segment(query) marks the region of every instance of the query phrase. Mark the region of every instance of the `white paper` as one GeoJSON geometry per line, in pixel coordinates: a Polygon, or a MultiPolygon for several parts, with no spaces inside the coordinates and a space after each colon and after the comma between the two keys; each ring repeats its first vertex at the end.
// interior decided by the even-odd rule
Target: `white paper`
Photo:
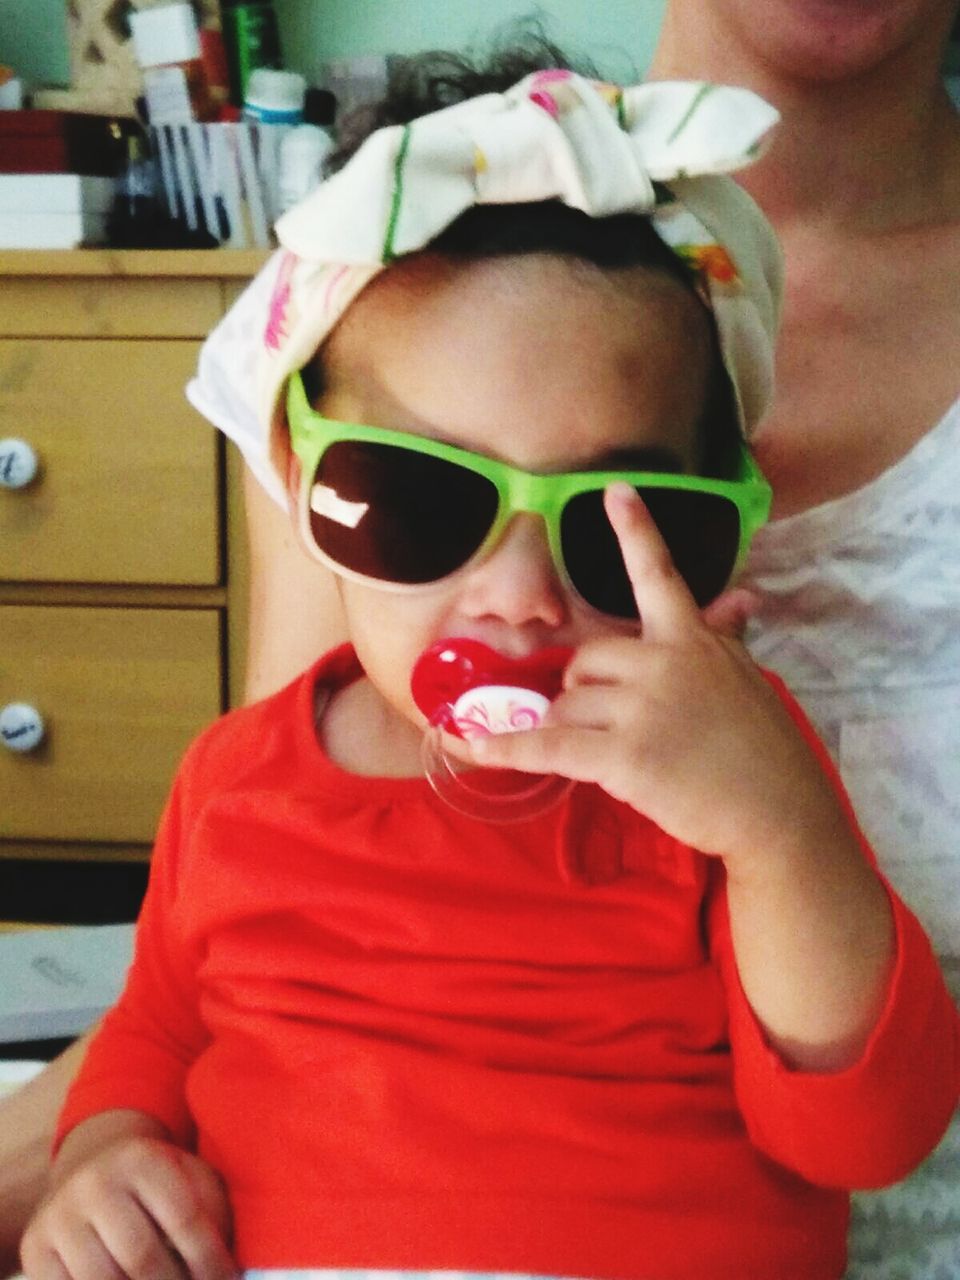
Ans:
{"type": "Polygon", "coordinates": [[[0,248],[31,248],[40,249],[73,248],[84,242],[101,244],[106,242],[107,217],[103,214],[81,212],[67,213],[0,213],[0,248]]]}
{"type": "Polygon", "coordinates": [[[0,1043],[11,1044],[25,1041],[71,1037],[82,1033],[115,1002],[121,991],[132,954],[134,928],[133,924],[26,929],[0,933],[0,1043]]]}
{"type": "Polygon", "coordinates": [[[110,209],[114,199],[115,183],[114,178],[84,176],[73,174],[5,174],[0,174],[0,212],[18,214],[56,213],[73,214],[106,214],[110,209]]]}

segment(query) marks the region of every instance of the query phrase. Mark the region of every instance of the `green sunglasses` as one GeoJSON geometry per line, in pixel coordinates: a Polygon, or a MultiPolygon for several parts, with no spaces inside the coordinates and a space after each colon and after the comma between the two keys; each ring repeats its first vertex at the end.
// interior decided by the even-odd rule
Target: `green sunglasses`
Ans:
{"type": "Polygon", "coordinates": [[[603,491],[615,481],[633,485],[646,505],[680,573],[700,607],[721,593],[745,558],[752,538],[770,514],[771,490],[744,444],[736,478],[728,481],[671,473],[619,470],[542,474],[530,473],[491,458],[410,433],[331,420],[311,408],[298,373],[288,383],[287,408],[292,445],[302,467],[299,518],[304,540],[316,558],[343,577],[392,590],[413,590],[436,584],[483,557],[496,545],[512,517],[520,512],[538,514],[545,522],[551,555],[561,580],[591,608],[621,619],[636,619],[637,608],[617,541],[603,507],[603,491]]]}

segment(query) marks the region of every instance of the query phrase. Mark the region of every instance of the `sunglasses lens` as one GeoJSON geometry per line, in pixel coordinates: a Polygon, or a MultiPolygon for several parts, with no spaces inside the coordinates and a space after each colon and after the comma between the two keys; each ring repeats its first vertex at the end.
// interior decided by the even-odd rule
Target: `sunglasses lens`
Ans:
{"type": "Polygon", "coordinates": [[[317,547],[339,566],[368,577],[398,584],[425,584],[441,579],[465,564],[480,547],[493,524],[498,506],[498,493],[491,481],[454,463],[401,447],[362,441],[338,441],[325,450],[313,480],[310,497],[310,527],[317,547]]]}
{"type": "MultiPolygon", "coordinates": [[[[685,490],[641,487],[637,490],[650,512],[678,570],[699,606],[704,606],[719,595],[727,585],[736,562],[740,538],[740,519],[736,504],[722,495],[685,490]]],[[[576,590],[591,606],[607,614],[625,618],[637,618],[637,609],[617,541],[604,510],[602,492],[592,491],[575,496],[566,504],[561,517],[561,544],[567,572],[576,590]]]]}

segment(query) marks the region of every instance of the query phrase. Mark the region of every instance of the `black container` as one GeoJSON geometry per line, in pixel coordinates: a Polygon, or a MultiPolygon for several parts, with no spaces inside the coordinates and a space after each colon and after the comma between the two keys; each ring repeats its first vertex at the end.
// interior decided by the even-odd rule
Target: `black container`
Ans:
{"type": "Polygon", "coordinates": [[[228,69],[230,101],[239,107],[243,106],[247,82],[252,71],[260,67],[280,68],[282,64],[276,15],[271,0],[222,0],[222,21],[223,37],[228,69]]]}

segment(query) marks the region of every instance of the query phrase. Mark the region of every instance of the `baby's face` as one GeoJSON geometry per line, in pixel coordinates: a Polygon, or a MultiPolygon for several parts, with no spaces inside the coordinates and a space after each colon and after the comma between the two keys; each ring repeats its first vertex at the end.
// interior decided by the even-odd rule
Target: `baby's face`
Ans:
{"type": "MultiPolygon", "coordinates": [[[[324,347],[325,391],[317,407],[329,418],[416,433],[541,473],[617,468],[695,472],[698,430],[706,393],[710,356],[708,319],[696,299],[676,283],[643,268],[607,272],[549,255],[456,264],[426,257],[384,272],[355,302],[324,347]]],[[[409,694],[410,671],[423,649],[442,637],[469,636],[515,657],[555,644],[575,647],[590,637],[634,630],[637,624],[608,618],[586,607],[557,577],[539,515],[515,514],[492,553],[441,583],[405,595],[344,579],[340,585],[350,638],[400,741],[418,742],[422,719],[409,694]]]]}

